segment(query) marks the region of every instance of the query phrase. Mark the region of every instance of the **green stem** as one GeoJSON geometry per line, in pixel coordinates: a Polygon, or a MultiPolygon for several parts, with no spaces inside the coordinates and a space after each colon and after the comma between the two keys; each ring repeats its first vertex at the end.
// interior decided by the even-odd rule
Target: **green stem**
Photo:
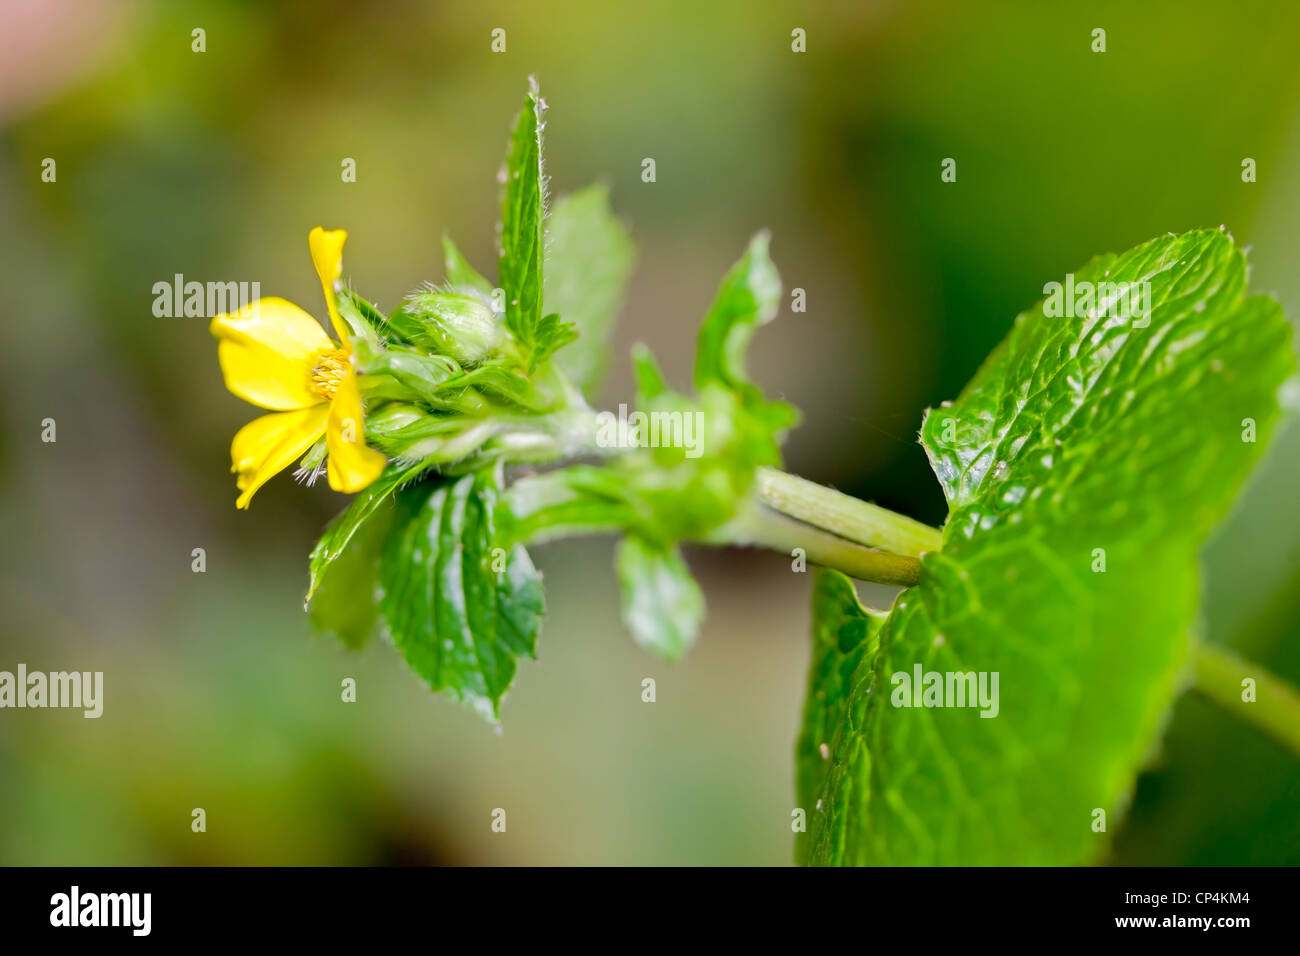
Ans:
{"type": "Polygon", "coordinates": [[[754,500],[746,510],[710,537],[709,542],[759,546],[793,555],[798,548],[809,562],[838,570],[852,577],[877,583],[907,587],[916,584],[920,577],[920,562],[916,557],[872,549],[807,524],[754,500]]]}
{"type": "Polygon", "coordinates": [[[1194,663],[1196,682],[1193,688],[1206,698],[1244,722],[1253,725],[1300,758],[1300,693],[1288,683],[1257,664],[1244,660],[1224,648],[1202,643],[1196,650],[1194,663]],[[1242,699],[1244,678],[1252,678],[1255,682],[1255,699],[1249,702],[1242,699]]]}
{"type": "Polygon", "coordinates": [[[762,503],[775,510],[821,530],[866,547],[915,558],[926,552],[941,550],[941,531],[910,518],[787,473],[770,468],[759,468],[755,480],[756,495],[762,503]]]}

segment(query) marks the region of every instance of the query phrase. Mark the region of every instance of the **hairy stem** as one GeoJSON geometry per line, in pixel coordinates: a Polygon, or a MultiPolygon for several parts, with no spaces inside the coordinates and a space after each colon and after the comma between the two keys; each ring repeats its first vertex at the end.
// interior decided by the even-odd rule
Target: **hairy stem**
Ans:
{"type": "Polygon", "coordinates": [[[1242,721],[1252,725],[1300,758],[1300,693],[1288,683],[1257,664],[1242,659],[1224,648],[1202,643],[1195,652],[1194,664],[1196,681],[1194,689],[1203,696],[1242,721]],[[1252,678],[1255,683],[1254,701],[1242,700],[1244,678],[1252,678]]]}
{"type": "Polygon", "coordinates": [[[941,534],[939,530],[902,515],[787,473],[770,468],[760,468],[754,478],[757,498],[768,507],[814,527],[860,545],[914,558],[925,552],[941,550],[941,534]]]}

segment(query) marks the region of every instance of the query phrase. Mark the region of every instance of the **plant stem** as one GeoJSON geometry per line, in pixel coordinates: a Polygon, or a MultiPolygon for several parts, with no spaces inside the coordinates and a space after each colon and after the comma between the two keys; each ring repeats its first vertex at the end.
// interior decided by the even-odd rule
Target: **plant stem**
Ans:
{"type": "Polygon", "coordinates": [[[1300,758],[1300,694],[1288,683],[1257,664],[1244,660],[1224,648],[1202,643],[1195,651],[1194,665],[1196,681],[1194,689],[1206,698],[1244,722],[1252,725],[1300,758]],[[1255,700],[1247,702],[1242,699],[1242,681],[1245,677],[1255,680],[1255,700]]]}
{"type": "Polygon", "coordinates": [[[800,548],[808,561],[840,571],[852,577],[877,583],[906,587],[916,584],[920,577],[920,561],[915,557],[873,549],[804,523],[754,500],[746,510],[710,537],[709,542],[759,546],[790,554],[800,548]]]}
{"type": "Polygon", "coordinates": [[[768,507],[821,530],[866,547],[915,558],[928,551],[940,551],[941,535],[939,530],[907,517],[793,475],[770,468],[760,468],[754,478],[757,498],[768,507]]]}

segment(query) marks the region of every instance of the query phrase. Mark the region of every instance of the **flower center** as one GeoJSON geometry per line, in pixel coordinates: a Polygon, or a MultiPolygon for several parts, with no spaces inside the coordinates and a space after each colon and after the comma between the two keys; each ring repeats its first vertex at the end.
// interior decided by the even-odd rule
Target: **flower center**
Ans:
{"type": "Polygon", "coordinates": [[[313,392],[327,401],[331,401],[336,393],[347,371],[348,358],[344,350],[331,348],[318,353],[312,366],[310,387],[313,392]]]}

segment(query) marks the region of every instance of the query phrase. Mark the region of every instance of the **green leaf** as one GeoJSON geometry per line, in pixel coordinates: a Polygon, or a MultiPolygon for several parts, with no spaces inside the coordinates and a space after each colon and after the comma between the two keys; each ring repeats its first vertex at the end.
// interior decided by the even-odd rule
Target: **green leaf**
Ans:
{"type": "MultiPolygon", "coordinates": [[[[354,651],[363,647],[375,629],[378,618],[378,579],[379,557],[392,522],[393,508],[373,508],[368,517],[359,521],[342,545],[324,561],[320,543],[312,555],[312,582],[307,605],[312,626],[322,634],[333,635],[354,651]]],[[[321,539],[330,538],[344,516],[340,516],[321,539]]]]}
{"type": "Polygon", "coordinates": [[[652,351],[642,343],[638,343],[632,349],[631,360],[638,401],[647,402],[656,399],[668,390],[666,381],[652,351]]]}
{"type": "Polygon", "coordinates": [[[623,620],[638,644],[669,661],[678,661],[696,638],[704,613],[704,599],[677,546],[661,549],[635,536],[626,536],[620,543],[617,554],[617,569],[622,595],[623,620]]]}
{"type": "Polygon", "coordinates": [[[620,435],[617,421],[607,412],[597,422],[597,442],[604,444],[640,439],[609,468],[620,473],[619,492],[625,509],[635,517],[624,527],[662,550],[684,540],[706,540],[710,534],[735,516],[748,495],[758,466],[780,466],[780,434],[797,419],[797,412],[784,402],[770,402],[743,375],[743,359],[753,329],[774,315],[781,285],[767,253],[767,236],[760,233],[724,279],[700,333],[696,369],[696,397],[689,397],[667,387],[650,351],[641,345],[633,350],[633,368],[638,387],[637,412],[646,416],[636,435],[620,435]],[[656,416],[660,433],[654,440],[656,416]]]}
{"type": "MultiPolygon", "coordinates": [[[[393,493],[403,484],[414,480],[424,469],[420,466],[399,466],[391,463],[377,480],[353,498],[348,507],[331,522],[311,552],[309,564],[309,588],[305,600],[311,603],[330,572],[349,546],[357,532],[388,504],[393,493]]],[[[330,630],[327,619],[322,619],[320,626],[330,630]]]]}
{"type": "MultiPolygon", "coordinates": [[[[649,350],[642,345],[633,350],[633,366],[638,386],[637,413],[645,413],[635,429],[628,429],[610,412],[596,416],[596,442],[602,446],[624,445],[623,452],[605,467],[575,466],[520,480],[512,489],[513,533],[518,541],[543,540],[566,534],[615,529],[626,531],[665,553],[682,540],[704,540],[736,515],[749,492],[758,466],[780,466],[779,434],[795,420],[794,409],[782,402],[767,402],[756,387],[745,382],[743,393],[735,390],[749,329],[774,310],[779,282],[767,257],[765,237],[760,236],[725,280],[705,324],[713,331],[701,336],[702,344],[728,342],[717,354],[727,356],[727,368],[703,377],[699,397],[692,398],[668,388],[649,350]]],[[[715,365],[706,359],[700,367],[715,365]]]]}
{"type": "Polygon", "coordinates": [[[698,339],[695,373],[695,383],[698,390],[715,381],[741,393],[755,391],[745,374],[744,359],[752,333],[759,326],[775,318],[781,294],[780,278],[768,254],[770,235],[762,231],[752,239],[745,253],[724,278],[713,304],[702,325],[698,339]]]}
{"type": "Polygon", "coordinates": [[[443,236],[444,259],[446,280],[453,288],[463,291],[475,291],[485,297],[490,297],[493,291],[493,287],[489,280],[479,273],[463,256],[450,237],[443,236]]]}
{"type": "MultiPolygon", "coordinates": [[[[1172,701],[1183,685],[1198,602],[1197,548],[1233,501],[1279,414],[1277,390],[1295,370],[1288,325],[1274,300],[1247,296],[1244,255],[1219,231],[1158,238],[1121,256],[1099,257],[1074,276],[1074,283],[1150,282],[1150,325],[1099,316],[1050,317],[1042,303],[1025,313],[955,402],[928,413],[921,437],[950,504],[941,553],[925,555],[921,582],[900,596],[879,635],[880,654],[859,664],[839,706],[847,716],[835,733],[817,812],[809,807],[808,861],[825,864],[1078,864],[1104,855],[1107,835],[1093,830],[1096,809],[1106,811],[1108,833],[1118,826],[1139,769],[1155,747],[1172,701]],[[996,717],[981,718],[995,708],[905,706],[904,683],[919,668],[924,672],[999,675],[996,717]],[[1242,440],[1252,424],[1258,441],[1242,440]]],[[[814,633],[831,625],[823,608],[814,633]]]]}
{"type": "MultiPolygon", "coordinates": [[[[818,813],[818,801],[846,804],[865,794],[867,760],[846,761],[853,772],[837,776],[837,792],[831,796],[823,791],[829,767],[830,745],[840,727],[848,721],[847,707],[854,674],[861,668],[871,669],[879,648],[879,632],[886,615],[863,608],[849,579],[839,572],[820,569],[815,573],[813,591],[813,648],[802,724],[796,747],[797,793],[799,805],[811,819],[818,813]]],[[[808,864],[811,837],[807,832],[796,835],[796,863],[808,864]]],[[[860,739],[850,738],[848,747],[862,747],[860,739]]]]}
{"type": "Polygon", "coordinates": [[[379,309],[346,286],[338,291],[336,302],[340,315],[348,325],[353,336],[369,339],[386,337],[389,332],[386,319],[379,309]]]}
{"type": "Polygon", "coordinates": [[[544,282],[544,311],[563,316],[577,328],[578,342],[557,355],[555,361],[589,400],[594,398],[605,369],[611,331],[623,301],[624,289],[632,270],[635,257],[634,245],[625,227],[611,212],[607,187],[597,184],[557,200],[547,221],[547,258],[544,282]]]}
{"type": "Polygon", "coordinates": [[[644,520],[630,500],[625,476],[612,469],[588,465],[572,465],[540,474],[523,477],[513,483],[506,494],[508,506],[504,511],[509,521],[507,537],[511,541],[545,541],[568,536],[638,527],[644,520]]]}
{"type": "Polygon", "coordinates": [[[765,465],[780,467],[780,437],[799,420],[797,411],[785,402],[767,400],[760,389],[749,380],[744,369],[746,353],[754,331],[776,316],[781,292],[780,278],[768,255],[769,235],[762,231],[752,239],[745,253],[724,278],[699,333],[695,370],[695,386],[701,402],[708,408],[726,409],[725,417],[731,420],[723,428],[712,422],[709,430],[714,436],[727,435],[726,449],[718,449],[716,436],[711,443],[711,453],[722,457],[732,474],[732,483],[738,494],[747,491],[756,468],[765,465]]]}
{"type": "Polygon", "coordinates": [[[499,425],[480,419],[455,415],[432,414],[419,407],[402,402],[393,402],[367,413],[365,427],[367,444],[381,451],[404,467],[408,464],[420,463],[427,467],[440,466],[445,472],[453,462],[460,462],[478,450],[495,432],[499,425]]]}
{"type": "Polygon", "coordinates": [[[508,328],[527,353],[533,348],[538,323],[542,320],[542,293],[543,227],[545,199],[541,167],[541,117],[543,109],[534,79],[515,127],[508,150],[502,208],[501,251],[499,263],[501,285],[505,296],[505,320],[508,328]]]}
{"type": "Polygon", "coordinates": [[[533,656],[544,609],[541,581],[525,549],[519,545],[503,547],[496,535],[499,475],[485,469],[450,482],[428,482],[406,489],[399,497],[399,514],[380,561],[381,611],[387,633],[413,670],[435,690],[443,690],[488,719],[498,718],[501,699],[513,680],[518,656],[533,656]]]}
{"type": "Polygon", "coordinates": [[[521,370],[509,364],[486,364],[448,380],[439,388],[442,392],[473,387],[482,389],[497,397],[533,412],[542,412],[554,408],[558,402],[556,396],[552,395],[538,382],[523,374],[521,370]]]}
{"type": "Polygon", "coordinates": [[[560,349],[578,339],[578,330],[572,323],[562,320],[558,314],[552,313],[545,316],[539,323],[536,330],[534,349],[529,362],[530,372],[560,349]]]}
{"type": "Polygon", "coordinates": [[[382,348],[363,341],[354,342],[354,359],[360,371],[368,376],[363,386],[368,397],[375,392],[375,380],[390,378],[397,388],[390,387],[382,397],[398,397],[429,405],[435,408],[472,414],[482,411],[483,400],[473,393],[447,385],[463,376],[463,369],[453,358],[441,355],[431,355],[418,349],[391,343],[382,348]]]}

